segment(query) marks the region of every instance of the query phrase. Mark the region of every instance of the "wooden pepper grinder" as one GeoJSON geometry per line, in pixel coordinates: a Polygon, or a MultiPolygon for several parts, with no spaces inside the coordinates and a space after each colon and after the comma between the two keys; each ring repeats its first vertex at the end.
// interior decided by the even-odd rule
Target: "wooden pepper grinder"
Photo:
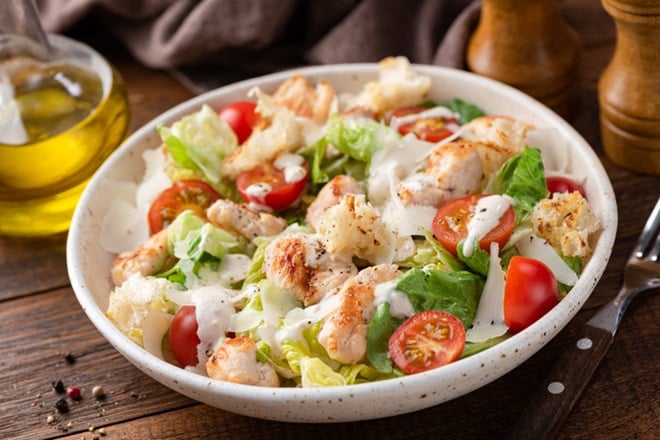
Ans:
{"type": "Polygon", "coordinates": [[[467,53],[467,65],[471,71],[496,79],[513,86],[541,101],[565,117],[571,117],[579,102],[576,89],[581,43],[578,34],[565,22],[556,0],[482,0],[482,8],[479,23],[468,44],[467,53]]]}
{"type": "Polygon", "coordinates": [[[606,154],[612,161],[621,166],[639,172],[660,174],[660,0],[602,0],[603,7],[613,18],[616,24],[617,40],[614,55],[601,77],[598,86],[602,143],[606,154]]]}

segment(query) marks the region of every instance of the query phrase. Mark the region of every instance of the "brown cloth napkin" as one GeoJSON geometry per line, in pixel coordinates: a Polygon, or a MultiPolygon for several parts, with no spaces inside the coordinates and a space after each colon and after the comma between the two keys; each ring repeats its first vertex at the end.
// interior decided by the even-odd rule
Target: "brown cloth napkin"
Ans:
{"type": "Polygon", "coordinates": [[[417,63],[464,68],[464,51],[467,40],[478,19],[480,1],[466,0],[198,0],[36,0],[46,31],[64,33],[83,20],[89,20],[121,41],[138,61],[150,67],[169,70],[193,92],[198,93],[246,78],[304,65],[355,62],[374,62],[390,55],[402,55],[417,63]]]}

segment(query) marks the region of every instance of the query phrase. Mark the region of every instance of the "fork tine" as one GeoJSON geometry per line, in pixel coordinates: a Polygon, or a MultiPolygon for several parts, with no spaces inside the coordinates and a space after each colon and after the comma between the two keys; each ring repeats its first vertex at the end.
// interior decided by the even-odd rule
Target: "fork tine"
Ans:
{"type": "Polygon", "coordinates": [[[649,246],[655,239],[655,243],[652,257],[650,258],[654,261],[658,261],[659,247],[660,245],[658,239],[658,229],[660,226],[660,198],[659,198],[643,229],[637,244],[633,252],[634,256],[638,258],[643,258],[649,246]]]}
{"type": "Polygon", "coordinates": [[[660,235],[659,233],[656,237],[655,243],[653,247],[649,256],[650,260],[654,262],[658,262],[660,259],[660,235]]]}

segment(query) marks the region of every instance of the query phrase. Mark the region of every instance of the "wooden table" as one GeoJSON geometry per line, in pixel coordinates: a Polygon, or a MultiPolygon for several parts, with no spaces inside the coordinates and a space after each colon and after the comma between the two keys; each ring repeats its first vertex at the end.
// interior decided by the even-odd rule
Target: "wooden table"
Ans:
{"type": "MultiPolygon", "coordinates": [[[[530,397],[556,357],[567,347],[575,330],[594,313],[594,309],[616,293],[625,259],[660,191],[660,177],[632,173],[616,167],[603,156],[600,144],[596,91],[597,79],[611,57],[615,40],[614,25],[596,0],[573,0],[565,4],[568,17],[581,34],[584,50],[582,59],[580,87],[582,101],[580,111],[572,123],[600,155],[615,188],[618,200],[619,226],[615,248],[607,270],[589,301],[573,320],[553,341],[517,369],[473,393],[427,410],[380,420],[339,424],[290,424],[251,419],[200,404],[164,387],[136,369],[106,342],[79,307],[69,283],[65,266],[66,234],[40,239],[0,238],[0,438],[56,438],[73,439],[101,437],[129,439],[246,438],[278,439],[283,438],[343,439],[354,438],[442,438],[487,439],[502,437],[523,408],[531,404],[530,397]],[[54,412],[57,397],[50,384],[57,380],[83,389],[83,399],[62,416],[54,412]],[[99,402],[91,396],[94,385],[102,385],[107,397],[99,402]],[[48,423],[48,415],[55,415],[55,421],[48,423]]],[[[660,439],[660,385],[658,348],[660,304],[657,294],[641,296],[632,303],[610,350],[561,431],[560,439],[660,439]]],[[[139,66],[118,47],[92,38],[92,43],[117,66],[127,83],[132,109],[132,129],[136,129],[166,109],[191,96],[166,73],[139,66]]]]}

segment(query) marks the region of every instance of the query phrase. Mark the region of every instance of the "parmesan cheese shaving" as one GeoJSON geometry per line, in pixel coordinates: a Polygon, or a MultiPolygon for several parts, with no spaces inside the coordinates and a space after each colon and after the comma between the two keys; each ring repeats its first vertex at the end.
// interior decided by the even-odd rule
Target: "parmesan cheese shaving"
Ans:
{"type": "Polygon", "coordinates": [[[480,342],[503,335],[508,330],[508,326],[504,323],[504,296],[505,274],[501,267],[500,259],[498,255],[499,251],[499,246],[496,242],[492,242],[490,250],[490,262],[488,275],[480,300],[476,315],[471,328],[467,330],[467,335],[466,340],[469,342],[480,342]]]}
{"type": "Polygon", "coordinates": [[[530,234],[516,242],[516,246],[520,253],[524,256],[536,259],[545,264],[552,272],[557,280],[562,283],[567,285],[572,286],[577,282],[578,276],[564,261],[547,241],[530,234]]]}

